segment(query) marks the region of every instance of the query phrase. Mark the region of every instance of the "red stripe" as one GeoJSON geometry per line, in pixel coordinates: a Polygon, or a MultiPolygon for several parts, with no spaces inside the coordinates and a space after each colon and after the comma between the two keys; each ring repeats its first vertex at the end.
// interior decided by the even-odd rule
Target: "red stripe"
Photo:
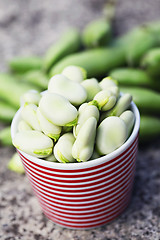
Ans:
{"type": "MultiPolygon", "coordinates": [[[[45,174],[45,175],[47,174],[48,176],[64,178],[80,178],[90,176],[90,172],[88,173],[83,174],[79,175],[75,174],[77,175],[62,175],[61,173],[61,175],[48,172],[42,170],[37,168],[33,165],[36,165],[32,163],[28,160],[29,161],[24,160],[26,159],[21,155],[22,160],[29,166],[33,169],[40,172],[41,174],[45,174]],[[30,162],[31,164],[28,163],[30,162]]],[[[95,174],[93,175],[98,174],[104,172],[116,166],[122,165],[124,160],[124,162],[127,161],[127,158],[131,152],[134,152],[137,146],[135,144],[134,146],[131,150],[130,148],[129,152],[121,159],[118,158],[116,161],[112,160],[112,164],[113,163],[112,165],[111,163],[109,167],[107,162],[107,166],[105,166],[105,168],[98,170],[92,173],[95,174]],[[116,163],[119,161],[121,163],[116,163]]]]}
{"type": "Polygon", "coordinates": [[[111,207],[120,202],[123,201],[129,197],[131,197],[130,196],[132,192],[132,188],[131,191],[130,189],[126,195],[122,194],[113,200],[111,201],[105,202],[102,204],[94,206],[87,206],[87,208],[71,208],[65,207],[61,205],[59,206],[54,204],[50,202],[47,201],[49,200],[43,200],[45,199],[37,194],[38,200],[41,204],[43,204],[52,209],[55,209],[59,211],[64,211],[65,214],[65,211],[72,214],[72,212],[76,214],[78,213],[78,215],[82,213],[83,214],[87,212],[88,213],[95,213],[97,210],[100,211],[109,207],[111,207]]]}
{"type": "MultiPolygon", "coordinates": [[[[44,195],[43,193],[43,195],[32,186],[34,191],[36,195],[40,196],[44,199],[46,200],[50,200],[52,203],[56,204],[60,204],[64,206],[71,207],[76,207],[77,205],[77,209],[79,207],[87,206],[88,208],[88,204],[93,205],[97,204],[101,204],[109,200],[113,201],[112,200],[118,195],[118,193],[112,194],[112,196],[107,197],[107,196],[104,198],[100,200],[92,202],[93,203],[88,203],[86,200],[85,203],[81,203],[79,202],[75,204],[72,204],[68,202],[59,202],[55,201],[55,198],[51,199],[48,199],[46,194],[44,195]]],[[[122,193],[122,189],[118,197],[122,195],[123,194],[127,194],[130,189],[131,189],[133,184],[129,185],[128,185],[122,193]]],[[[74,202],[76,202],[75,200],[74,202]]]]}
{"type": "Polygon", "coordinates": [[[106,193],[102,194],[102,196],[93,196],[95,197],[91,196],[90,198],[82,199],[63,199],[53,196],[51,196],[46,193],[44,193],[36,188],[36,187],[32,185],[33,188],[36,192],[41,194],[52,201],[52,199],[55,203],[59,203],[59,201],[61,201],[60,203],[65,205],[67,204],[69,206],[74,206],[78,204],[80,206],[85,206],[89,203],[86,203],[92,201],[96,204],[97,203],[99,203],[104,200],[108,200],[112,198],[118,194],[126,189],[127,189],[132,186],[133,180],[132,178],[129,183],[126,184],[126,186],[123,186],[122,189],[116,190],[118,191],[112,190],[109,195],[106,193]]]}
{"type": "MultiPolygon", "coordinates": [[[[133,152],[131,152],[131,155],[128,154],[126,158],[123,159],[125,159],[124,163],[123,161],[118,164],[116,163],[111,166],[105,168],[92,173],[92,175],[95,175],[100,173],[104,173],[106,171],[110,172],[112,170],[108,171],[108,170],[114,168],[112,167],[116,167],[115,169],[119,168],[122,165],[132,157],[135,152],[136,154],[136,150],[135,148],[131,150],[133,150],[133,152]],[[128,160],[127,157],[128,157],[131,156],[130,157],[128,160]]],[[[42,175],[42,177],[45,176],[43,177],[50,175],[48,176],[52,176],[53,177],[49,179],[51,179],[55,177],[54,173],[53,175],[50,173],[39,170],[39,171],[42,175]],[[43,175],[44,174],[46,175],[43,175]]],[[[33,171],[33,169],[37,171],[37,169],[35,168],[27,162],[22,158],[21,158],[24,163],[28,166],[30,167],[27,167],[33,171]]],[[[79,175],[71,175],[70,177],[69,175],[70,179],[71,177],[74,178],[74,177],[77,178],[81,178],[82,176],[79,177],[79,175]]],[[[66,179],[66,175],[62,175],[61,177],[66,179]]],[[[90,171],[88,174],[87,172],[87,176],[91,176],[91,175],[90,171]]],[[[72,179],[71,180],[67,180],[71,182],[72,181],[74,180],[72,179]]],[[[58,180],[56,181],[60,180],[60,178],[55,180],[58,180]]],[[[68,179],[68,175],[67,177],[68,179]]]]}
{"type": "MultiPolygon", "coordinates": [[[[79,192],[84,193],[84,189],[76,190],[67,190],[69,191],[62,189],[57,189],[50,187],[47,188],[47,190],[50,189],[51,190],[56,190],[56,192],[54,191],[52,192],[55,193],[60,196],[69,197],[73,197],[71,196],[78,197],[83,197],[91,194],[91,190],[92,191],[96,192],[96,194],[101,192],[95,190],[99,190],[101,186],[101,190],[103,187],[103,191],[107,191],[120,184],[121,183],[123,183],[125,177],[127,180],[129,177],[133,177],[131,176],[135,174],[130,170],[128,174],[123,176],[121,179],[121,180],[115,182],[115,183],[114,182],[114,180],[112,181],[114,184],[112,184],[112,186],[110,183],[109,187],[105,187],[109,185],[105,183],[105,181],[103,185],[92,188],[86,191],[88,193],[82,194],[61,194],[62,191],[68,193],[73,192],[71,193],[79,192]],[[130,173],[131,171],[131,175],[130,173]],[[58,194],[57,192],[58,190],[58,194]]],[[[29,180],[35,184],[37,186],[43,189],[44,190],[46,190],[46,189],[41,186],[47,187],[43,184],[39,184],[36,180],[32,178],[28,175],[29,180]]]]}
{"type": "MultiPolygon", "coordinates": [[[[50,167],[40,166],[42,165],[36,164],[34,161],[34,165],[38,167],[46,170],[53,171],[59,173],[71,173],[75,172],[76,173],[90,171],[98,168],[96,167],[98,166],[94,166],[89,168],[85,168],[75,169],[70,170],[64,169],[66,170],[62,169],[57,169],[50,167]]],[[[126,150],[116,157],[115,158],[108,161],[107,162],[108,165],[109,163],[118,159],[124,155],[133,145],[138,138],[138,134],[135,139],[132,143],[126,150]]],[[[21,156],[26,160],[32,163],[33,163],[33,162],[26,158],[17,150],[20,155],[21,156]]],[[[102,167],[106,165],[106,161],[105,163],[97,165],[99,166],[97,167],[102,167]]]]}
{"type": "MultiPolygon", "coordinates": [[[[70,199],[66,199],[66,200],[63,198],[57,198],[57,194],[56,193],[53,197],[53,195],[48,195],[48,190],[47,193],[42,191],[37,188],[36,184],[35,184],[31,182],[32,186],[39,192],[45,195],[46,196],[50,197],[57,200],[65,201],[69,202],[67,201],[79,202],[79,201],[81,202],[86,200],[87,201],[93,200],[101,198],[109,194],[111,194],[117,191],[117,189],[121,190],[119,186],[114,189],[109,190],[111,191],[107,191],[101,190],[101,194],[99,196],[97,193],[95,194],[94,195],[95,196],[94,199],[93,198],[93,193],[88,194],[88,197],[86,198],[82,198],[82,197],[77,199],[77,196],[75,200],[75,195],[73,198],[73,195],[70,199]]],[[[120,184],[125,187],[127,185],[131,184],[131,183],[133,180],[133,178],[131,178],[127,181],[124,182],[126,183],[120,184]]]]}
{"type": "MultiPolygon", "coordinates": [[[[108,178],[104,180],[105,179],[102,179],[97,182],[98,184],[101,183],[104,185],[105,183],[106,187],[110,182],[110,184],[116,182],[117,180],[121,180],[121,175],[123,178],[123,174],[124,175],[130,171],[132,168],[133,173],[135,170],[135,164],[134,162],[132,163],[127,167],[126,171],[120,174],[115,176],[115,179],[113,179],[113,176],[109,177],[108,178]]],[[[91,186],[91,188],[93,184],[95,185],[95,183],[88,183],[89,184],[85,184],[85,186],[88,185],[86,186],[91,186]]],[[[32,174],[28,173],[29,177],[31,175],[32,177],[32,174]]],[[[86,189],[82,190],[85,191],[89,191],[86,189]]],[[[72,186],[67,186],[70,187],[72,186]]],[[[97,186],[100,187],[102,186],[97,186]]],[[[75,190],[76,192],[76,189],[75,190]]]]}
{"type": "MultiPolygon", "coordinates": [[[[63,183],[73,183],[73,178],[72,180],[62,179],[55,179],[45,176],[45,180],[53,181],[54,179],[54,182],[63,183]]],[[[85,179],[74,179],[74,182],[75,184],[80,183],[86,182],[88,180],[88,181],[92,181],[97,180],[97,176],[93,176],[93,177],[87,179],[87,180],[85,179]]],[[[114,169],[111,169],[109,172],[109,174],[115,173],[116,171],[121,172],[124,171],[124,166],[125,168],[128,164],[129,163],[122,165],[121,169],[118,171],[119,167],[118,166],[114,169]]],[[[41,172],[40,170],[40,173],[37,173],[29,167],[27,165],[27,169],[29,169],[33,172],[31,173],[34,173],[36,177],[38,176],[42,178],[44,177],[40,174],[41,172]]],[[[105,172],[99,176],[102,178],[105,177],[108,175],[108,171],[107,173],[105,172]]],[[[136,152],[133,152],[131,158],[134,154],[134,159],[132,160],[135,160],[136,152]]],[[[127,159],[130,161],[131,159],[132,158],[127,159]]],[[[26,167],[26,163],[24,161],[24,163],[26,167]]],[[[92,173],[89,174],[92,175],[92,173]]]]}
{"type": "Polygon", "coordinates": [[[91,212],[85,211],[87,212],[75,212],[68,210],[67,209],[67,213],[63,211],[56,209],[55,210],[52,208],[43,203],[44,202],[39,201],[40,205],[41,205],[42,209],[44,208],[49,211],[55,214],[58,214],[62,216],[68,216],[68,217],[72,216],[74,218],[73,216],[75,216],[79,218],[80,220],[80,218],[91,217],[96,216],[96,217],[100,215],[113,209],[114,209],[119,206],[125,202],[129,202],[130,200],[130,196],[125,196],[127,197],[124,197],[118,201],[114,203],[109,206],[105,206],[107,207],[101,209],[97,208],[97,210],[91,212]]]}
{"type": "MultiPolygon", "coordinates": [[[[128,176],[133,174],[133,170],[131,169],[130,169],[127,174],[124,174],[121,179],[116,181],[114,180],[110,181],[110,182],[109,186],[104,180],[103,183],[99,186],[88,188],[86,189],[86,193],[87,192],[95,191],[100,189],[101,186],[102,189],[102,187],[106,189],[104,190],[108,190],[110,189],[114,186],[118,184],[124,180],[124,178],[128,178],[128,176]]],[[[75,189],[77,190],[69,189],[61,189],[53,187],[52,188],[53,184],[48,186],[49,185],[43,184],[41,183],[43,182],[39,182],[33,177],[29,176],[29,172],[28,174],[28,178],[32,180],[32,181],[37,183],[38,186],[42,186],[47,188],[48,189],[57,191],[61,193],[62,191],[67,193],[75,193],[75,191],[78,193],[84,193],[85,189],[75,189]]],[[[78,195],[80,196],[83,194],[78,195]]],[[[70,195],[72,196],[74,194],[70,195]]],[[[75,194],[74,195],[75,197],[75,194]]]]}
{"type": "Polygon", "coordinates": [[[110,222],[120,215],[120,213],[113,216],[109,219],[103,222],[96,224],[98,223],[93,224],[89,224],[81,226],[79,226],[68,224],[62,223],[54,219],[49,214],[45,213],[44,213],[47,217],[55,223],[59,225],[64,227],[68,227],[72,229],[84,229],[96,227],[104,225],[110,222]]]}
{"type": "Polygon", "coordinates": [[[68,220],[63,221],[60,219],[56,217],[54,217],[51,215],[45,212],[44,212],[46,216],[47,216],[53,221],[57,223],[61,224],[65,226],[81,228],[88,227],[94,227],[100,225],[101,225],[110,221],[114,219],[122,213],[126,207],[127,207],[128,203],[124,206],[119,210],[119,208],[114,214],[110,214],[106,219],[106,215],[105,217],[100,220],[102,221],[94,221],[96,220],[90,221],[85,221],[80,224],[84,224],[82,225],[80,225],[72,221],[66,221],[68,220]]]}
{"type": "MultiPolygon", "coordinates": [[[[118,177],[119,180],[121,176],[123,173],[123,175],[129,170],[130,170],[133,165],[133,163],[135,164],[135,162],[134,161],[131,165],[130,163],[129,168],[128,167],[125,169],[126,171],[121,173],[121,174],[117,175],[117,173],[116,173],[113,175],[105,179],[106,180],[105,181],[104,180],[104,179],[102,179],[96,182],[96,186],[98,184],[102,184],[100,183],[104,184],[104,183],[106,181],[110,182],[107,180],[112,180],[110,181],[115,182],[118,177]],[[115,177],[115,178],[113,181],[112,179],[115,177]]],[[[93,185],[93,183],[87,183],[79,186],[82,187],[80,188],[85,187],[89,187],[93,185]]],[[[52,183],[53,186],[62,187],[64,187],[65,189],[66,185],[56,184],[58,183],[56,183],[52,183]]],[[[69,185],[66,187],[71,188],[75,188],[75,187],[79,188],[80,187],[77,185],[69,185]]],[[[32,173],[28,173],[28,170],[26,166],[24,166],[27,173],[33,177],[35,177],[32,173]]],[[[48,183],[48,182],[44,180],[37,177],[36,177],[38,180],[43,182],[44,183],[48,183]]],[[[95,183],[94,184],[95,186],[95,183]]]]}
{"type": "Polygon", "coordinates": [[[70,218],[70,217],[74,219],[82,219],[87,217],[88,218],[93,218],[95,216],[97,217],[103,215],[105,213],[110,212],[110,211],[115,209],[122,205],[124,204],[122,203],[126,203],[130,201],[130,195],[128,198],[128,196],[123,199],[122,199],[116,203],[114,203],[110,206],[106,206],[108,207],[101,209],[103,210],[99,210],[99,209],[94,211],[90,213],[91,212],[84,212],[86,213],[80,212],[77,213],[73,212],[67,213],[56,209],[57,210],[53,210],[53,209],[48,207],[44,204],[40,202],[39,202],[42,208],[43,209],[47,211],[52,213],[53,214],[61,216],[70,218]]]}
{"type": "MultiPolygon", "coordinates": [[[[84,191],[84,194],[73,194],[75,195],[67,194],[63,194],[58,192],[58,193],[54,191],[49,191],[48,189],[44,189],[41,185],[36,184],[34,180],[32,180],[28,175],[30,182],[31,180],[31,183],[40,189],[46,192],[51,194],[55,194],[57,196],[64,197],[79,198],[83,198],[91,195],[92,194],[93,194],[92,192],[86,193],[84,191]]],[[[118,184],[116,183],[110,187],[105,189],[103,187],[103,189],[99,187],[98,186],[99,191],[95,191],[94,194],[95,196],[95,194],[97,195],[103,193],[105,191],[109,192],[109,190],[118,188],[120,187],[127,182],[129,178],[133,178],[134,177],[134,173],[132,172],[133,173],[122,181],[121,179],[118,184]]],[[[63,192],[63,190],[60,191],[63,192]]]]}
{"type": "Polygon", "coordinates": [[[111,210],[107,209],[107,210],[99,214],[92,216],[94,215],[90,216],[84,216],[78,217],[80,216],[75,217],[71,215],[69,216],[63,216],[49,210],[44,207],[42,207],[43,211],[48,213],[52,215],[54,217],[56,217],[63,220],[63,221],[68,220],[75,220],[75,222],[78,221],[79,223],[84,222],[79,220],[93,220],[94,222],[102,219],[102,217],[109,215],[107,214],[112,214],[118,210],[118,209],[122,208],[128,204],[128,201],[126,201],[122,203],[118,205],[117,205],[113,208],[111,210]]]}

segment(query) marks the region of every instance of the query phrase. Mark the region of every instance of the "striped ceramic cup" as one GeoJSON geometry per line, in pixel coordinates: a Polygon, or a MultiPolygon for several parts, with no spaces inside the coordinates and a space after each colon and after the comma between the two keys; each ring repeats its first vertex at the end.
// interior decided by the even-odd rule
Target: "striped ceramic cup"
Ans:
{"type": "MultiPolygon", "coordinates": [[[[131,197],[134,178],[138,138],[138,134],[140,122],[140,118],[138,110],[134,103],[132,102],[131,106],[136,118],[134,128],[132,133],[128,140],[119,148],[113,152],[107,155],[91,161],[79,163],[72,163],[64,164],[45,161],[29,155],[19,150],[18,152],[21,158],[28,178],[45,215],[54,222],[65,227],[80,229],[86,229],[103,225],[113,220],[122,213],[129,203],[131,197]]],[[[12,139],[17,131],[17,125],[20,118],[20,113],[21,109],[19,109],[14,118],[12,124],[11,129],[12,139]]]]}

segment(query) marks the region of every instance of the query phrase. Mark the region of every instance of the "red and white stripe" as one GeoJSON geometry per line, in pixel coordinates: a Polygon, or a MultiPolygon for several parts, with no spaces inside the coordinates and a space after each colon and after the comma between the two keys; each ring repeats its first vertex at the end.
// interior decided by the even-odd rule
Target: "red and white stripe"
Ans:
{"type": "Polygon", "coordinates": [[[96,161],[95,165],[86,165],[82,168],[83,164],[77,163],[80,168],[55,168],[56,164],[50,165],[52,164],[44,165],[44,160],[33,161],[32,158],[26,157],[26,155],[19,151],[18,152],[22,160],[24,167],[33,189],[46,216],[54,222],[67,227],[74,228],[89,228],[99,226],[111,221],[122,213],[129,203],[132,191],[134,179],[136,157],[138,140],[138,135],[133,140],[120,154],[113,158],[101,161],[96,161]]]}

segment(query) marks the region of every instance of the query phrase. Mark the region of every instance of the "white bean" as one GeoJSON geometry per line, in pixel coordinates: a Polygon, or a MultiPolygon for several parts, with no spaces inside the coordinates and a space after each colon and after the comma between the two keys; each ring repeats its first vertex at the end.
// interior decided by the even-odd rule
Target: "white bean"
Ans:
{"type": "Polygon", "coordinates": [[[68,78],[73,81],[80,82],[82,82],[85,78],[86,80],[87,74],[86,70],[82,68],[77,66],[74,66],[70,65],[72,66],[67,66],[62,72],[62,74],[68,78]]]}
{"type": "Polygon", "coordinates": [[[68,99],[73,105],[77,106],[81,104],[86,100],[87,96],[86,90],[84,88],[80,83],[76,82],[73,81],[69,79],[65,76],[61,74],[60,74],[53,76],[50,80],[48,86],[48,91],[52,93],[56,93],[61,95],[68,99]]]}
{"type": "Polygon", "coordinates": [[[118,148],[126,141],[128,133],[127,127],[123,120],[118,117],[114,116],[112,117],[108,117],[102,121],[98,128],[97,134],[96,145],[98,150],[101,155],[104,155],[112,152],[118,148]]]}
{"type": "Polygon", "coordinates": [[[118,86],[118,82],[115,80],[114,80],[110,77],[106,77],[102,79],[99,83],[99,84],[101,88],[101,89],[106,90],[111,87],[117,87],[118,86]]]}
{"type": "Polygon", "coordinates": [[[99,92],[98,92],[94,98],[94,100],[96,100],[98,104],[99,109],[103,111],[105,111],[109,110],[115,105],[116,101],[116,96],[112,94],[112,92],[108,90],[103,90],[99,92]]]}
{"type": "Polygon", "coordinates": [[[43,115],[41,112],[39,106],[37,109],[37,117],[41,128],[44,133],[49,137],[53,139],[55,140],[53,141],[57,141],[57,140],[60,136],[60,135],[62,128],[62,127],[55,125],[47,120],[43,115]]]}
{"type": "Polygon", "coordinates": [[[54,153],[52,153],[52,154],[44,159],[47,161],[54,162],[58,162],[56,158],[55,157],[54,153]]]}
{"type": "Polygon", "coordinates": [[[82,109],[79,113],[78,118],[77,125],[75,125],[73,131],[74,129],[74,135],[76,138],[81,128],[86,121],[91,117],[95,117],[98,122],[99,118],[99,112],[98,108],[94,105],[87,105],[82,112],[82,109]]]}
{"type": "Polygon", "coordinates": [[[128,131],[128,136],[129,136],[133,127],[135,121],[135,117],[132,111],[128,110],[124,112],[120,115],[120,117],[125,123],[127,127],[128,131]]]}
{"type": "Polygon", "coordinates": [[[54,154],[56,158],[59,162],[66,163],[71,162],[75,162],[75,160],[72,155],[72,149],[75,139],[72,133],[67,133],[63,135],[59,138],[59,139],[54,148],[54,154]]]}
{"type": "Polygon", "coordinates": [[[99,92],[102,90],[97,80],[98,79],[92,78],[91,79],[87,79],[80,84],[85,88],[85,89],[87,93],[87,99],[86,101],[88,102],[92,100],[93,100],[94,96],[99,92]]]}
{"type": "Polygon", "coordinates": [[[18,123],[18,129],[19,133],[20,131],[33,130],[31,127],[26,121],[22,120],[18,123]]]}
{"type": "Polygon", "coordinates": [[[31,131],[25,131],[16,133],[16,134],[13,140],[13,145],[18,149],[33,156],[40,157],[38,158],[43,158],[48,156],[52,153],[53,147],[53,141],[48,137],[41,132],[33,130],[29,130],[31,131]]]}
{"type": "Polygon", "coordinates": [[[78,111],[77,110],[66,98],[58,94],[52,93],[47,93],[42,96],[42,97],[39,104],[39,109],[40,107],[41,112],[47,120],[54,124],[58,126],[72,126],[76,124],[77,120],[78,111]]]}
{"type": "Polygon", "coordinates": [[[116,104],[113,108],[112,110],[108,111],[108,113],[106,113],[106,117],[109,116],[120,116],[123,112],[127,110],[130,105],[132,100],[132,96],[130,94],[126,93],[127,94],[122,95],[118,100],[116,104]]]}
{"type": "Polygon", "coordinates": [[[34,90],[31,90],[27,92],[22,96],[21,100],[23,104],[24,102],[24,104],[26,103],[31,104],[29,103],[33,104],[38,105],[41,98],[41,94],[38,92],[34,90]]]}
{"type": "Polygon", "coordinates": [[[22,109],[21,112],[21,116],[23,120],[27,122],[29,126],[31,126],[32,129],[39,131],[41,131],[41,128],[38,121],[36,113],[37,109],[37,106],[33,104],[25,104],[22,109]]]}
{"type": "Polygon", "coordinates": [[[96,135],[96,130],[97,122],[96,118],[92,117],[90,117],[83,125],[80,130],[75,141],[73,145],[72,152],[72,156],[79,162],[84,162],[88,160],[89,160],[93,153],[95,137],[96,135]]]}

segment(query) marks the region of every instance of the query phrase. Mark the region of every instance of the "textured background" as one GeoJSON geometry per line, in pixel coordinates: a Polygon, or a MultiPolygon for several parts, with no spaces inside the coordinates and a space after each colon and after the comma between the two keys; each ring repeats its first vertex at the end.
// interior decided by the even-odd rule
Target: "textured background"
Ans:
{"type": "MultiPolygon", "coordinates": [[[[95,229],[85,231],[64,229],[54,224],[43,215],[37,201],[25,176],[21,176],[6,169],[7,162],[15,150],[5,147],[0,147],[0,239],[11,240],[17,239],[30,240],[34,239],[39,240],[123,240],[160,240],[160,170],[160,140],[140,149],[137,161],[137,167],[133,197],[131,203],[126,211],[117,219],[113,222],[105,226],[95,229]]],[[[6,71],[7,61],[16,55],[30,55],[32,54],[43,55],[50,44],[58,39],[61,33],[65,31],[70,26],[75,26],[82,30],[86,23],[95,18],[100,16],[104,0],[47,0],[43,1],[35,0],[6,0],[0,2],[0,71],[6,71]]],[[[114,25],[115,33],[120,34],[137,25],[148,20],[160,19],[160,0],[121,0],[118,4],[114,25]]]]}

